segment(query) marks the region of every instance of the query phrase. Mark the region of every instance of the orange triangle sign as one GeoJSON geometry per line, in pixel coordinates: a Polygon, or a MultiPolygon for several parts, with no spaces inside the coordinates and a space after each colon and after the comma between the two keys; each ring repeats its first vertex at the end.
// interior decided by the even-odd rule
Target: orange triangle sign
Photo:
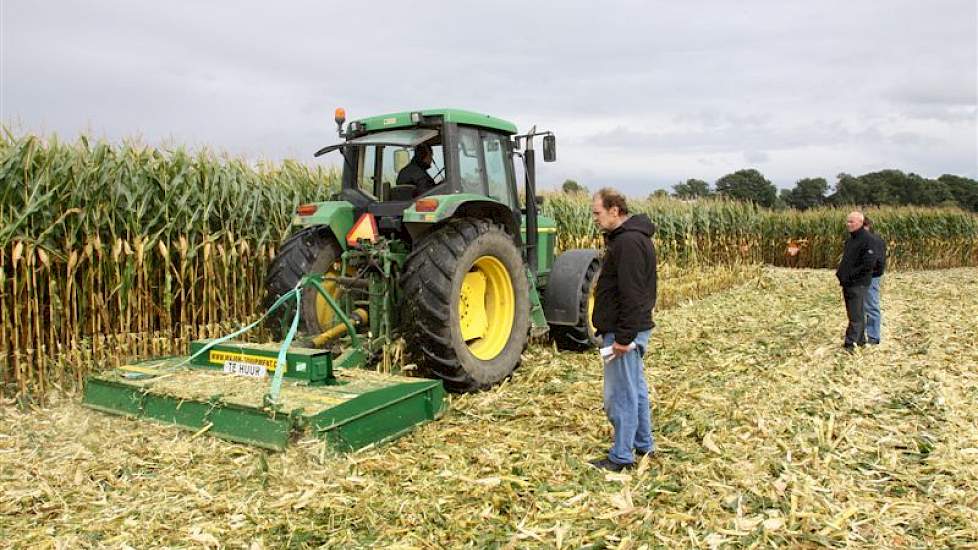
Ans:
{"type": "Polygon", "coordinates": [[[375,217],[369,213],[364,213],[357,221],[349,232],[346,237],[348,246],[356,246],[360,240],[368,240],[372,242],[376,242],[378,237],[378,231],[375,217]]]}

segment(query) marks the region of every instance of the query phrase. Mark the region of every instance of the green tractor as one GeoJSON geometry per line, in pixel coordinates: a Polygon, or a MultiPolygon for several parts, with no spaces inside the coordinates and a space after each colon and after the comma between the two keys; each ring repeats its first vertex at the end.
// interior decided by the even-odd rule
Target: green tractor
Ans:
{"type": "Polygon", "coordinates": [[[597,344],[590,317],[600,261],[596,250],[571,250],[555,258],[556,221],[539,214],[535,183],[535,138],[541,137],[544,161],[556,160],[555,138],[551,132],[518,133],[513,123],[463,110],[440,109],[394,113],[347,122],[341,108],[335,114],[341,142],[316,151],[316,157],[335,151],[343,158],[341,190],[328,201],[298,206],[291,235],[281,244],[267,273],[266,315],[253,325],[220,339],[193,342],[189,357],[150,360],[89,378],[83,403],[98,410],[159,421],[273,449],[282,449],[298,433],[312,431],[338,449],[355,449],[392,438],[444,412],[443,391],[468,392],[492,387],[513,373],[531,336],[550,335],[561,348],[584,350],[597,344]],[[254,345],[232,339],[261,322],[273,330],[281,343],[254,345]],[[398,370],[402,363],[418,367],[409,378],[398,370]],[[523,187],[517,186],[517,167],[523,178],[523,187]]]}
{"type": "MultiPolygon", "coordinates": [[[[594,344],[594,333],[588,322],[591,291],[599,267],[596,250],[574,250],[554,260],[556,221],[539,214],[535,199],[522,204],[521,197],[535,197],[535,137],[543,136],[544,161],[555,161],[555,137],[549,132],[518,133],[513,123],[468,111],[441,109],[383,115],[350,122],[344,131],[342,110],[336,118],[344,142],[318,150],[317,156],[336,150],[343,156],[342,189],[328,202],[300,205],[294,223],[298,230],[282,245],[267,274],[268,304],[293,288],[304,275],[320,273],[337,282],[329,288],[337,298],[350,293],[351,302],[367,303],[366,291],[341,283],[345,280],[363,281],[370,270],[371,258],[362,255],[343,263],[342,254],[357,247],[355,220],[376,228],[370,240],[384,243],[384,248],[395,253],[387,289],[393,303],[380,323],[384,342],[403,336],[408,351],[424,375],[442,380],[448,390],[464,392],[493,387],[515,370],[531,333],[543,334],[550,330],[560,346],[582,349],[594,344]],[[430,151],[429,189],[398,182],[398,176],[418,160],[417,150],[430,151]],[[515,158],[521,159],[525,185],[521,190],[516,181],[515,158]]],[[[302,331],[311,336],[322,334],[338,321],[331,306],[312,287],[303,292],[302,331]]],[[[290,318],[288,310],[277,320],[290,318]]]]}

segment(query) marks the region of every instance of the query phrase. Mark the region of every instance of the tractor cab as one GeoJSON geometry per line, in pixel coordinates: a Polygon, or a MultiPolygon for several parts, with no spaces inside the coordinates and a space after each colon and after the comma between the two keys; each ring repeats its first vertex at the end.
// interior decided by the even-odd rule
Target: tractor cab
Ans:
{"type": "Polygon", "coordinates": [[[435,110],[395,113],[352,121],[344,129],[345,113],[338,109],[336,119],[343,142],[320,149],[316,156],[337,150],[343,157],[342,189],[332,199],[353,204],[355,220],[368,211],[376,217],[379,233],[389,237],[409,240],[424,228],[410,226],[411,216],[416,213],[415,203],[420,199],[450,195],[475,195],[488,200],[481,206],[490,217],[517,231],[521,224],[521,211],[513,162],[516,128],[511,123],[492,117],[461,110],[435,110]],[[411,180],[422,181],[422,186],[406,182],[411,180]],[[425,158],[427,149],[431,151],[430,160],[425,158]]]}

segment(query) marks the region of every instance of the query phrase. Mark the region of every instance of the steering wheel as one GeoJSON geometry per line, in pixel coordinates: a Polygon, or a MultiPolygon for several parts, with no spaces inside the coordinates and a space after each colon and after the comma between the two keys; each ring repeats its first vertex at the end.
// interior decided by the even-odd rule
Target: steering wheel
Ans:
{"type": "Polygon", "coordinates": [[[442,175],[445,170],[445,167],[442,167],[432,178],[432,180],[436,182],[435,183],[436,186],[441,184],[445,180],[437,180],[437,178],[441,175],[442,175]]]}

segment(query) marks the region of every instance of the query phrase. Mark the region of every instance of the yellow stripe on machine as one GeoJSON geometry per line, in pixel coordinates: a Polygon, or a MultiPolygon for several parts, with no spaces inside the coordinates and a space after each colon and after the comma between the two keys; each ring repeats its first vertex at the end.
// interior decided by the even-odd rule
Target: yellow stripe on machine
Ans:
{"type": "Polygon", "coordinates": [[[163,372],[152,368],[142,366],[134,365],[125,365],[120,367],[120,370],[139,373],[144,374],[157,376],[158,375],[164,374],[163,372]]]}
{"type": "Polygon", "coordinates": [[[222,365],[227,361],[235,361],[254,364],[264,366],[269,372],[273,372],[276,367],[276,359],[271,357],[253,355],[215,350],[209,352],[208,360],[211,364],[222,365]]]}

